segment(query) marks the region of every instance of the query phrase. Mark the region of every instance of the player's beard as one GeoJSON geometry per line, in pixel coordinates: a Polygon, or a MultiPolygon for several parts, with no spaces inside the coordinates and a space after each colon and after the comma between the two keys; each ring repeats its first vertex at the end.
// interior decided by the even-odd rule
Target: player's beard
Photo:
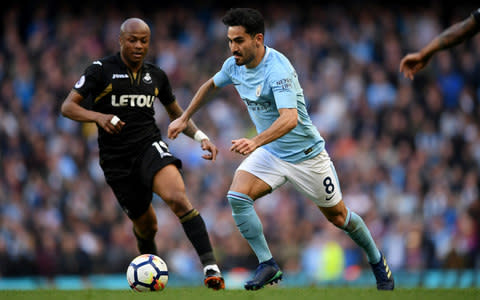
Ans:
{"type": "Polygon", "coordinates": [[[235,57],[235,61],[238,66],[246,65],[253,61],[255,57],[254,51],[244,51],[243,54],[236,52],[233,54],[240,54],[240,56],[239,58],[235,57]]]}

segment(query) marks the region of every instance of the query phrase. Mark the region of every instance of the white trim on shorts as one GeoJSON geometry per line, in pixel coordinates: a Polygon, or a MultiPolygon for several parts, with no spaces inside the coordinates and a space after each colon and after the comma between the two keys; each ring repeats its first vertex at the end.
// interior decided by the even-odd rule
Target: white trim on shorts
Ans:
{"type": "Polygon", "coordinates": [[[331,207],[339,203],[342,199],[342,195],[340,186],[334,166],[326,150],[313,158],[295,164],[284,161],[275,156],[263,148],[256,148],[239,166],[236,170],[242,170],[252,174],[259,178],[269,185],[274,190],[288,181],[292,183],[295,189],[313,201],[317,206],[324,207],[331,207]]]}

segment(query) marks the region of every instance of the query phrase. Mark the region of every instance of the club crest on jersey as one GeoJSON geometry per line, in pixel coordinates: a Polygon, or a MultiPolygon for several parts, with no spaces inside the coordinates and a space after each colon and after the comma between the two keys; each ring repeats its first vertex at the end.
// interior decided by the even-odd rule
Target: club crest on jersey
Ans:
{"type": "Polygon", "coordinates": [[[151,84],[152,82],[152,78],[148,72],[144,75],[144,76],[142,80],[143,80],[143,82],[147,84],[151,84]]]}
{"type": "Polygon", "coordinates": [[[261,94],[262,86],[260,85],[258,85],[256,91],[256,95],[258,98],[261,94]]]}

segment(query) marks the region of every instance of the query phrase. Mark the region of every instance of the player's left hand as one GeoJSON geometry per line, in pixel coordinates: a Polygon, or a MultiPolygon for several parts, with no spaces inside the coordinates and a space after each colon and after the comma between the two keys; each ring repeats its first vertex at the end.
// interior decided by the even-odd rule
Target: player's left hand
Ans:
{"type": "Polygon", "coordinates": [[[253,140],[245,138],[241,138],[241,139],[232,140],[232,145],[230,149],[230,151],[236,152],[243,155],[247,155],[251,153],[258,147],[256,143],[253,140]]]}
{"type": "Polygon", "coordinates": [[[210,153],[202,155],[202,158],[209,160],[215,161],[216,157],[218,153],[218,149],[211,141],[207,139],[203,139],[201,142],[201,146],[202,150],[208,151],[210,153]]]}

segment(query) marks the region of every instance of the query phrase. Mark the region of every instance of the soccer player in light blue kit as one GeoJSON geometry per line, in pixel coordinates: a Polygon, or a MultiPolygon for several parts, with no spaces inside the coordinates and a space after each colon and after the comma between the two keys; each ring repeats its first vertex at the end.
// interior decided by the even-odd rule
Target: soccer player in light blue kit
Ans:
{"type": "Polygon", "coordinates": [[[182,115],[170,124],[168,130],[168,137],[174,139],[184,130],[190,118],[210,97],[215,90],[229,84],[233,84],[246,105],[250,116],[257,129],[258,135],[250,139],[244,138],[233,140],[230,150],[248,156],[237,169],[227,197],[232,209],[232,215],[241,234],[246,239],[258,258],[259,264],[252,279],[246,282],[244,287],[248,290],[256,290],[262,288],[265,284],[277,282],[282,279],[283,273],[273,258],[263,233],[262,224],[254,208],[254,201],[271,192],[288,181],[300,192],[314,201],[329,221],[346,232],[365,252],[370,263],[377,282],[377,288],[383,290],[394,290],[394,280],[385,258],[379,250],[362,218],[347,208],[342,200],[340,185],[332,162],[325,148],[325,142],[310,120],[305,104],[303,93],[295,70],[287,58],[279,52],[264,45],[264,25],[263,16],[256,10],[248,8],[237,8],[229,10],[223,18],[224,24],[228,26],[228,43],[233,56],[227,59],[219,72],[201,86],[182,115]]]}

